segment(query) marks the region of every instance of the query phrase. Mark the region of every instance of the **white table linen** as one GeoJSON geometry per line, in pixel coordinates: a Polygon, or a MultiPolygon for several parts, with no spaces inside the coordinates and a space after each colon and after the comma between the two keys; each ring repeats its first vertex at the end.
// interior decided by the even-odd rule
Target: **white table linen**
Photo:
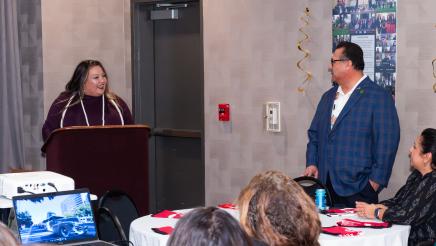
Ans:
{"type": "MultiPolygon", "coordinates": [[[[367,228],[349,228],[355,230],[362,231],[362,234],[358,236],[342,237],[333,236],[321,233],[319,240],[321,246],[403,246],[407,246],[408,236],[409,236],[410,226],[394,225],[390,228],[379,229],[367,228]]],[[[170,226],[174,227],[179,219],[163,218],[156,218],[149,215],[134,220],[131,224],[129,240],[133,243],[134,246],[165,246],[169,237],[168,235],[162,235],[154,232],[151,228],[170,226]]],[[[349,214],[341,216],[335,215],[330,217],[322,214],[320,214],[321,223],[323,227],[336,225],[336,222],[344,218],[363,220],[355,215],[349,215],[349,214]]],[[[239,220],[239,214],[237,210],[231,209],[224,209],[234,217],[239,220]]],[[[179,212],[184,214],[190,211],[192,209],[176,210],[179,212]]]]}
{"type": "MultiPolygon", "coordinates": [[[[358,228],[346,227],[353,230],[361,231],[363,233],[357,236],[343,237],[339,237],[321,233],[319,240],[321,246],[391,246],[407,246],[408,238],[410,230],[410,226],[404,225],[393,225],[389,228],[378,229],[370,228],[358,228]]],[[[354,219],[362,221],[378,221],[374,220],[360,218],[356,215],[346,215],[342,216],[334,215],[330,217],[322,214],[320,214],[321,223],[323,227],[327,227],[336,225],[336,222],[341,220],[345,218],[354,219]]]]}

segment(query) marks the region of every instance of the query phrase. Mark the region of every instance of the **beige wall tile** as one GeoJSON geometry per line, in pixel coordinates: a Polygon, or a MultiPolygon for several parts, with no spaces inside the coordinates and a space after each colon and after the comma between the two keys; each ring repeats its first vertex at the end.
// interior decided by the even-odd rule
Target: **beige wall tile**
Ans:
{"type": "MultiPolygon", "coordinates": [[[[314,113],[314,108],[323,92],[330,86],[330,76],[327,69],[331,51],[331,8],[334,1],[316,0],[302,0],[298,1],[280,0],[269,1],[259,0],[203,0],[204,57],[205,83],[204,87],[205,133],[206,199],[208,206],[236,199],[240,189],[258,172],[269,169],[280,169],[292,176],[299,176],[304,170],[307,138],[306,132],[314,113]],[[304,74],[296,68],[296,62],[304,56],[296,47],[296,42],[304,36],[297,30],[303,25],[300,19],[306,6],[310,8],[311,14],[310,25],[305,29],[311,38],[303,46],[311,51],[311,57],[302,64],[313,73],[313,78],[307,86],[305,93],[299,93],[296,89],[304,78],[304,74]],[[274,100],[282,102],[282,132],[273,134],[264,132],[263,126],[263,103],[274,100]],[[231,103],[231,123],[217,122],[217,103],[231,103]]],[[[42,4],[44,68],[44,104],[46,113],[53,99],[62,91],[74,68],[80,60],[91,57],[102,60],[109,73],[112,88],[131,105],[130,12],[128,0],[43,0],[42,4]]],[[[417,1],[399,1],[397,6],[398,36],[396,102],[401,124],[401,141],[389,187],[381,193],[382,198],[390,197],[404,184],[409,172],[408,150],[415,137],[426,127],[436,127],[436,94],[430,90],[435,81],[432,77],[431,61],[436,55],[436,33],[434,11],[436,4],[434,0],[417,1]]]]}
{"type": "MultiPolygon", "coordinates": [[[[206,198],[207,204],[213,205],[218,202],[234,200],[243,186],[258,172],[269,169],[276,169],[284,171],[293,176],[298,176],[303,172],[305,159],[306,130],[314,113],[313,104],[317,103],[319,98],[309,98],[296,90],[305,75],[296,68],[296,62],[304,56],[296,47],[296,42],[303,37],[297,29],[303,24],[299,19],[307,1],[276,1],[272,4],[264,1],[233,1],[227,0],[217,1],[205,0],[203,12],[204,24],[205,84],[205,118],[206,198]],[[279,133],[265,133],[263,118],[264,111],[263,104],[268,101],[280,101],[282,109],[282,123],[283,131],[279,133]],[[231,123],[218,122],[216,118],[217,103],[231,103],[231,123]],[[227,180],[217,185],[217,180],[222,179],[227,180]]],[[[329,7],[327,1],[316,1],[316,12],[326,16],[316,16],[317,20],[311,20],[311,27],[307,28],[309,33],[312,26],[317,26],[316,35],[310,34],[312,38],[324,40],[321,45],[314,45],[310,42],[304,45],[312,52],[312,58],[303,64],[317,76],[310,83],[318,84],[308,90],[307,94],[319,96],[329,85],[326,71],[331,51],[331,35],[330,24],[326,23],[323,29],[318,22],[327,20],[331,14],[322,9],[329,7]],[[316,64],[316,70],[312,68],[311,64],[316,64]]]]}
{"type": "Polygon", "coordinates": [[[46,115],[51,104],[63,89],[71,76],[77,64],[81,61],[87,59],[96,59],[101,61],[107,70],[111,87],[113,91],[124,99],[131,108],[132,102],[131,62],[130,23],[130,0],[42,0],[42,22],[44,77],[44,111],[46,115]]]}
{"type": "MultiPolygon", "coordinates": [[[[277,0],[270,2],[260,1],[204,0],[203,16],[204,20],[205,90],[205,121],[206,201],[209,206],[225,201],[231,201],[236,198],[241,188],[258,172],[269,169],[277,169],[296,177],[302,174],[305,167],[305,155],[307,139],[306,132],[314,113],[314,109],[324,91],[330,86],[330,75],[327,70],[331,49],[331,8],[334,1],[317,0],[313,1],[299,1],[277,0]],[[296,42],[303,37],[298,30],[302,25],[300,19],[306,6],[311,10],[310,26],[305,28],[310,37],[310,41],[302,45],[311,52],[311,57],[302,64],[313,73],[313,79],[306,88],[306,94],[298,93],[296,89],[304,78],[304,74],[296,68],[296,62],[304,56],[296,47],[296,42]],[[282,132],[273,134],[265,132],[263,128],[263,104],[269,100],[280,101],[282,110],[282,132]],[[216,120],[217,103],[231,103],[231,122],[227,124],[216,120]]],[[[401,126],[401,140],[389,187],[381,193],[381,198],[391,197],[404,184],[409,172],[408,150],[415,137],[426,127],[436,127],[436,94],[430,89],[433,83],[431,61],[436,55],[436,21],[432,10],[436,8],[436,2],[429,0],[423,1],[398,1],[397,19],[398,23],[398,38],[396,100],[401,126]]]]}

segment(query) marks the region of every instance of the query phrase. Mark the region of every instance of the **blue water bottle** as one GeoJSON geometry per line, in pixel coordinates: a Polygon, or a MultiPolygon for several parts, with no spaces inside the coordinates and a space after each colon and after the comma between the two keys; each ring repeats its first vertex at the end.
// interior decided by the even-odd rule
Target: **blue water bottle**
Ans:
{"type": "Polygon", "coordinates": [[[319,211],[328,209],[327,208],[326,205],[326,193],[325,189],[316,189],[315,198],[315,204],[319,211]]]}

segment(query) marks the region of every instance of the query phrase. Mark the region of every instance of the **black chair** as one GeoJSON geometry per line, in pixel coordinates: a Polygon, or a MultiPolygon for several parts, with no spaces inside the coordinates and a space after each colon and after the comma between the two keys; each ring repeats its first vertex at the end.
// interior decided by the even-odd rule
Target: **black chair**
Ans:
{"type": "Polygon", "coordinates": [[[114,191],[108,191],[100,198],[98,206],[100,208],[104,208],[108,209],[111,213],[113,217],[117,218],[124,234],[125,239],[129,239],[129,231],[131,222],[139,217],[138,209],[132,199],[127,193],[120,191],[112,190],[114,191]]]}
{"type": "Polygon", "coordinates": [[[97,211],[97,229],[98,235],[100,240],[103,240],[108,242],[112,242],[118,245],[129,245],[129,243],[119,221],[117,217],[113,215],[109,209],[104,207],[100,207],[97,211]]]}
{"type": "Polygon", "coordinates": [[[332,207],[333,205],[332,201],[331,196],[327,188],[320,180],[310,176],[302,176],[294,179],[305,191],[307,194],[315,200],[316,193],[316,189],[324,189],[326,192],[326,200],[327,206],[332,207]]]}

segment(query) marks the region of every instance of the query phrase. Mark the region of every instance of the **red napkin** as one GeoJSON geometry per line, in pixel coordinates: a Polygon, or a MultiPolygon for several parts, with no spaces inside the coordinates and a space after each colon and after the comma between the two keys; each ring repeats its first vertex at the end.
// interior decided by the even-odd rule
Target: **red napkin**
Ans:
{"type": "Polygon", "coordinates": [[[217,206],[220,208],[227,209],[237,209],[237,206],[234,204],[228,203],[224,203],[217,206]]]}
{"type": "Polygon", "coordinates": [[[336,214],[343,213],[355,213],[355,209],[353,208],[348,208],[338,209],[332,208],[327,210],[326,209],[326,213],[338,213],[336,214]]]}
{"type": "Polygon", "coordinates": [[[391,224],[386,222],[375,222],[359,221],[351,219],[345,219],[341,220],[336,223],[340,226],[353,227],[360,227],[379,228],[387,228],[391,226],[391,224]]]}
{"type": "Polygon", "coordinates": [[[164,227],[156,228],[152,228],[153,231],[160,234],[167,235],[171,234],[174,229],[174,228],[170,226],[166,226],[164,227]]]}
{"type": "Polygon", "coordinates": [[[162,212],[155,214],[151,215],[151,217],[164,218],[171,218],[178,219],[182,217],[183,215],[183,214],[168,210],[163,210],[162,212]]]}
{"type": "Polygon", "coordinates": [[[322,229],[322,233],[338,236],[342,237],[345,236],[356,236],[361,234],[361,231],[352,230],[344,227],[338,226],[333,226],[331,227],[323,227],[322,229]]]}

